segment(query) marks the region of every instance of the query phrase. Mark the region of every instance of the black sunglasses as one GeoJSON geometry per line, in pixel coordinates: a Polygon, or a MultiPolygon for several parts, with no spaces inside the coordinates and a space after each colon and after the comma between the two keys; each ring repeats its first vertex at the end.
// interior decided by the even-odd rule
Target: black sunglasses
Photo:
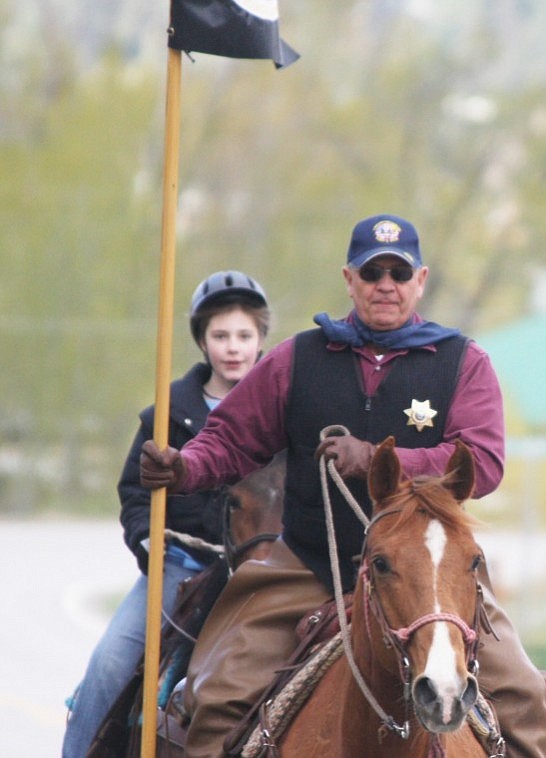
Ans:
{"type": "Polygon", "coordinates": [[[404,265],[398,266],[391,268],[384,268],[378,265],[372,264],[366,264],[359,269],[359,275],[362,280],[369,283],[376,283],[380,281],[386,273],[389,273],[394,282],[400,283],[409,281],[413,277],[414,271],[412,267],[404,265]]]}

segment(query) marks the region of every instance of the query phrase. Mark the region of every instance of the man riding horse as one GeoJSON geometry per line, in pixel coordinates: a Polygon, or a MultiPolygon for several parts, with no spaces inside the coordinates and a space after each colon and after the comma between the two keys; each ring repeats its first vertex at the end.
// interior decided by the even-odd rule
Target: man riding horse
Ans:
{"type": "MultiPolygon", "coordinates": [[[[412,224],[399,217],[387,214],[364,219],[353,230],[343,275],[354,308],[344,320],[333,320],[323,313],[314,318],[319,328],[303,332],[277,346],[242,380],[210,418],[201,433],[180,451],[169,447],[161,452],[153,442],[145,443],[140,459],[143,486],[188,492],[232,482],[264,464],[280,449],[288,448],[283,534],[265,561],[244,563],[235,573],[205,625],[190,663],[185,705],[191,717],[186,753],[189,758],[214,758],[224,755],[223,741],[296,647],[296,623],[305,613],[332,597],[332,586],[317,457],[334,458],[336,468],[369,516],[370,502],[366,488],[367,472],[376,444],[393,434],[404,477],[442,473],[458,439],[470,448],[476,464],[475,498],[491,493],[502,481],[504,454],[504,430],[501,392],[487,353],[457,331],[423,319],[414,311],[424,292],[429,269],[423,265],[418,236],[412,224]],[[327,438],[317,446],[321,429],[335,424],[347,426],[351,435],[327,438]]],[[[546,757],[546,684],[526,655],[514,628],[496,602],[484,565],[480,572],[486,609],[499,640],[485,633],[480,654],[480,685],[493,701],[511,758],[546,757]]],[[[333,509],[341,574],[345,590],[355,583],[353,556],[360,551],[364,530],[352,512],[334,494],[333,509]]]]}

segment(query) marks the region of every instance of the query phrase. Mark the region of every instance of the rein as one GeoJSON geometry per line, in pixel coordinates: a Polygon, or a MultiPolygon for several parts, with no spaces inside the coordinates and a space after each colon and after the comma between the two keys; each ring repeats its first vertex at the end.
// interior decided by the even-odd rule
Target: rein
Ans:
{"type": "MultiPolygon", "coordinates": [[[[330,460],[326,463],[324,455],[319,460],[320,475],[325,511],[330,561],[333,578],[335,600],[344,650],[351,671],[362,693],[386,728],[396,733],[403,739],[409,739],[409,723],[407,719],[403,725],[398,724],[395,719],[384,711],[366,683],[355,660],[350,638],[344,602],[333,519],[332,508],[328,489],[327,470],[344,496],[347,502],[361,523],[365,526],[366,533],[370,525],[370,521],[348,489],[334,465],[334,460],[330,460]]],[[[324,428],[319,435],[321,440],[333,434],[342,435],[350,434],[347,428],[340,425],[332,425],[324,428]]]]}
{"type": "MultiPolygon", "coordinates": [[[[329,494],[326,468],[344,496],[347,502],[359,520],[365,527],[366,537],[373,525],[383,517],[401,512],[399,508],[393,508],[380,512],[370,520],[363,512],[343,481],[335,466],[334,460],[326,461],[322,455],[319,465],[326,520],[330,560],[333,578],[335,599],[344,649],[348,664],[362,693],[383,724],[382,729],[388,729],[399,735],[403,739],[408,739],[410,732],[407,710],[410,698],[410,666],[406,651],[406,646],[414,632],[428,624],[438,622],[452,623],[461,630],[467,651],[467,665],[471,673],[477,673],[478,665],[476,658],[478,639],[477,630],[481,615],[481,588],[477,582],[477,602],[473,629],[457,615],[450,613],[434,613],[426,614],[412,622],[409,626],[394,630],[388,624],[381,604],[373,591],[370,568],[364,556],[361,573],[364,583],[364,607],[366,627],[370,638],[369,610],[372,610],[382,632],[385,644],[397,650],[400,656],[399,663],[400,673],[404,689],[404,699],[406,707],[406,719],[403,725],[397,723],[394,718],[386,713],[371,692],[362,675],[355,660],[348,628],[341,581],[331,502],[329,494]]],[[[350,434],[346,427],[338,425],[324,427],[320,435],[321,440],[333,434],[340,435],[350,434]]]]}

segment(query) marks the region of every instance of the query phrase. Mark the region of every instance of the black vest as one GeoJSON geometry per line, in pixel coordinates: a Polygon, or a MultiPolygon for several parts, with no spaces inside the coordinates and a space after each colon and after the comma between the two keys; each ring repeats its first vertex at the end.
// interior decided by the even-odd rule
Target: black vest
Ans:
{"type": "MultiPolygon", "coordinates": [[[[325,585],[332,589],[324,511],[318,463],[314,457],[322,429],[329,425],[338,424],[346,426],[354,437],[377,444],[390,435],[394,435],[397,446],[405,448],[433,447],[442,442],[445,422],[468,341],[466,337],[453,337],[437,343],[436,351],[413,349],[407,355],[397,358],[374,396],[368,397],[364,388],[358,356],[349,348],[337,352],[326,349],[327,340],[319,328],[296,334],[291,382],[287,408],[286,425],[289,441],[287,467],[283,538],[288,546],[325,585]],[[432,427],[425,427],[420,433],[414,425],[410,426],[404,410],[410,408],[413,399],[423,402],[429,399],[431,408],[437,411],[432,427]]],[[[363,527],[333,483],[330,490],[342,579],[345,591],[354,586],[354,566],[352,558],[360,554],[364,535],[363,527]]],[[[371,505],[365,481],[349,479],[346,484],[367,515],[371,514],[371,505]]]]}

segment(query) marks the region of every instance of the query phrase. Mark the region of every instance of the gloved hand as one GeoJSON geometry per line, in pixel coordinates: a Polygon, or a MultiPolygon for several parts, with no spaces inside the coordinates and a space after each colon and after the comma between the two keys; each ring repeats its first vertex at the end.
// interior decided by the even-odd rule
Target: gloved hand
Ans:
{"type": "Polygon", "coordinates": [[[366,479],[371,460],[375,451],[376,446],[367,441],[361,441],[351,435],[328,436],[320,443],[315,452],[315,457],[318,461],[323,454],[326,461],[334,460],[336,469],[343,479],[354,477],[366,479]]]}
{"type": "Polygon", "coordinates": [[[167,488],[169,492],[176,492],[181,489],[186,473],[186,466],[178,450],[172,447],[168,447],[161,451],[153,440],[148,440],[143,444],[140,459],[140,480],[142,486],[151,489],[167,488]]]}

